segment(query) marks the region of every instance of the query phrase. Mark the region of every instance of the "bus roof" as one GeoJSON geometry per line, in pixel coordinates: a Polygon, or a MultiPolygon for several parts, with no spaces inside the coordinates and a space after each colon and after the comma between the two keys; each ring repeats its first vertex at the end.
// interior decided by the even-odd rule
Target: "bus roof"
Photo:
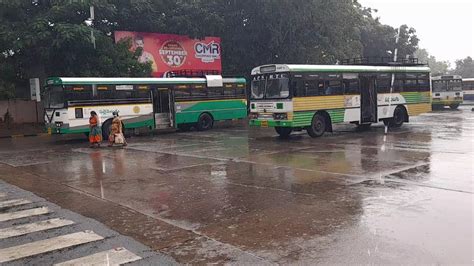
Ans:
{"type": "MultiPolygon", "coordinates": [[[[138,84],[136,85],[145,84],[202,84],[207,82],[207,78],[134,78],[112,77],[107,78],[87,77],[51,77],[46,80],[46,85],[131,85],[138,84]]],[[[243,78],[223,78],[223,83],[246,83],[246,80],[243,78]]]]}
{"type": "Polygon", "coordinates": [[[474,82],[474,78],[463,78],[462,81],[465,82],[474,82]]]}
{"type": "Polygon", "coordinates": [[[343,73],[352,72],[352,73],[357,72],[375,73],[380,72],[398,72],[402,73],[407,72],[423,72],[430,73],[430,67],[420,66],[371,66],[349,65],[295,65],[277,64],[275,65],[265,65],[257,67],[252,70],[252,75],[256,75],[265,73],[286,72],[308,72],[312,71],[317,72],[339,72],[343,73]]]}

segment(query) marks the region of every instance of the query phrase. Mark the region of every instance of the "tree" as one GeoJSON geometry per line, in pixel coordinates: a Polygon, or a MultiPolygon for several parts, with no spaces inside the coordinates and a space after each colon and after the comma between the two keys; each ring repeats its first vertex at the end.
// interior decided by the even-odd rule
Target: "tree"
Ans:
{"type": "Polygon", "coordinates": [[[443,75],[448,73],[448,69],[450,65],[448,61],[437,61],[435,57],[429,54],[426,49],[419,49],[414,53],[414,57],[419,59],[418,60],[422,63],[426,63],[431,68],[431,72],[432,76],[436,76],[443,75]]]}
{"type": "MultiPolygon", "coordinates": [[[[32,1],[0,1],[0,51],[3,55],[1,63],[5,65],[13,66],[15,70],[7,73],[9,77],[1,76],[3,87],[8,87],[6,83],[18,83],[33,77],[38,77],[43,80],[49,76],[150,76],[151,66],[147,64],[142,64],[137,61],[139,54],[130,52],[130,42],[115,44],[109,33],[88,26],[85,22],[89,16],[89,5],[84,1],[32,1]],[[91,29],[96,39],[96,48],[91,42],[91,29]]],[[[113,9],[106,1],[96,1],[105,7],[101,10],[113,9]]],[[[99,21],[103,22],[108,20],[99,17],[99,21]]],[[[102,12],[108,14],[114,12],[102,12]]]]}
{"type": "Polygon", "coordinates": [[[404,58],[412,56],[414,52],[418,49],[418,44],[419,40],[416,34],[416,30],[413,28],[403,24],[398,30],[392,27],[381,23],[378,17],[374,18],[372,14],[378,11],[370,8],[366,8],[362,6],[357,2],[354,3],[358,7],[360,15],[363,20],[363,24],[361,28],[361,40],[363,47],[363,57],[393,57],[394,48],[398,48],[398,58],[404,58]],[[396,46],[396,35],[400,29],[399,42],[396,46]]]}
{"type": "Polygon", "coordinates": [[[456,61],[456,67],[453,72],[453,74],[461,75],[464,78],[474,78],[474,62],[472,57],[469,56],[463,59],[457,60],[456,61]]]}

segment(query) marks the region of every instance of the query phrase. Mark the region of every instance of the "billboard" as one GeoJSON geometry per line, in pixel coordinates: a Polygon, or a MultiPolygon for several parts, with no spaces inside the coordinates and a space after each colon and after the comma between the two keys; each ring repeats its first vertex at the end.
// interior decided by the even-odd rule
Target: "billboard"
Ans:
{"type": "Polygon", "coordinates": [[[167,72],[188,70],[191,71],[204,71],[221,73],[222,69],[221,58],[221,51],[220,38],[216,37],[207,37],[201,40],[196,39],[192,39],[187,36],[169,34],[149,33],[122,31],[115,31],[115,41],[117,42],[125,38],[131,38],[132,42],[132,51],[139,47],[143,47],[143,52],[139,60],[141,62],[151,62],[153,71],[153,76],[158,77],[163,77],[167,72]]]}

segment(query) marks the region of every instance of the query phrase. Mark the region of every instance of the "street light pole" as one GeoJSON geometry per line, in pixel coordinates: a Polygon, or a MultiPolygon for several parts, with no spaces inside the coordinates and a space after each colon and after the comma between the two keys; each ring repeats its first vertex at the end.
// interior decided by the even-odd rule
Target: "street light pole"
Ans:
{"type": "Polygon", "coordinates": [[[93,44],[94,48],[95,50],[96,48],[96,43],[94,33],[93,26],[93,22],[95,17],[94,10],[94,6],[91,5],[90,8],[90,16],[89,21],[90,19],[91,35],[91,40],[93,44]]]}

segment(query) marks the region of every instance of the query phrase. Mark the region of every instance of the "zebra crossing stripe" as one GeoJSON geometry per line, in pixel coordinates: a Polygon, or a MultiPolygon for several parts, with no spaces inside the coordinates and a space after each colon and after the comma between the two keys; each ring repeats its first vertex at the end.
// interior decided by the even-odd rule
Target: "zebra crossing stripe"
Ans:
{"type": "Polygon", "coordinates": [[[75,223],[73,221],[57,218],[53,219],[27,224],[1,229],[0,230],[0,240],[3,239],[20,236],[32,233],[62,227],[73,224],[75,223]]]}
{"type": "Polygon", "coordinates": [[[72,260],[57,264],[54,265],[59,266],[63,266],[84,265],[119,265],[136,261],[141,259],[141,257],[136,255],[128,250],[124,248],[115,249],[97,253],[87,256],[72,260]]]}
{"type": "Polygon", "coordinates": [[[87,243],[104,239],[102,236],[98,235],[93,232],[79,232],[38,241],[25,244],[2,249],[0,249],[0,263],[3,263],[24,258],[40,254],[70,247],[76,246],[87,243]]]}
{"type": "Polygon", "coordinates": [[[0,208],[5,208],[18,206],[27,204],[31,203],[31,201],[22,199],[12,199],[14,200],[10,200],[2,201],[0,203],[0,208]]]}
{"type": "Polygon", "coordinates": [[[13,212],[1,213],[0,216],[0,222],[3,222],[11,220],[23,218],[33,216],[41,215],[49,213],[49,209],[46,207],[39,207],[37,208],[36,208],[24,210],[13,212]]]}

